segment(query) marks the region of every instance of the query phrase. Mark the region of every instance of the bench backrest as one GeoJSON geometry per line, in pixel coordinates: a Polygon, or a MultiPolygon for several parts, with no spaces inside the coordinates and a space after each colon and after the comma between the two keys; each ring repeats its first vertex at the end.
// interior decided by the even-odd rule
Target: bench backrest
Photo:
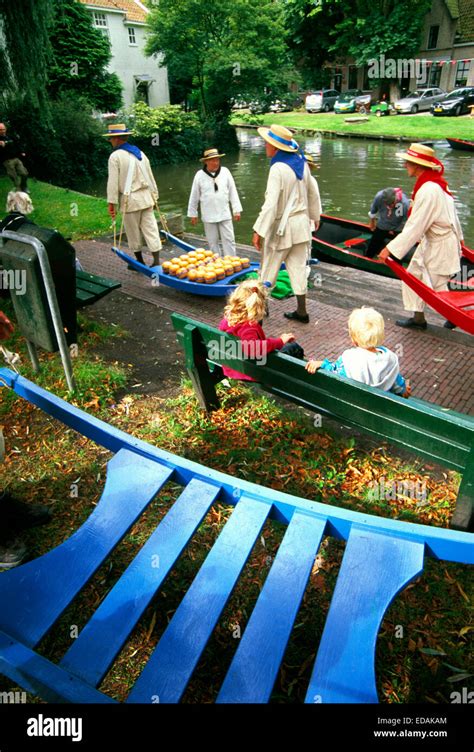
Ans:
{"type": "Polygon", "coordinates": [[[199,347],[201,343],[205,346],[207,359],[216,364],[224,365],[253,377],[269,390],[307,408],[333,417],[343,422],[414,451],[427,458],[462,472],[466,467],[474,448],[474,418],[415,398],[406,399],[327,372],[308,373],[301,361],[281,353],[274,352],[260,362],[247,359],[243,356],[240,340],[217,329],[179,314],[173,313],[172,320],[179,340],[185,350],[187,367],[192,369],[199,354],[199,347]]]}
{"type": "Polygon", "coordinates": [[[265,702],[270,698],[322,538],[327,534],[345,540],[345,550],[306,694],[306,702],[377,702],[374,665],[377,634],[385,612],[397,593],[422,572],[425,556],[473,564],[472,535],[384,519],[301,499],[243,481],[164,452],[77,409],[5,368],[0,370],[0,381],[68,426],[116,453],[108,464],[105,491],[91,516],[68,540],[41,557],[0,575],[0,672],[25,689],[50,701],[115,702],[97,688],[132,632],[193,537],[211,506],[217,501],[231,504],[234,508],[130,692],[127,703],[179,702],[268,518],[287,524],[286,531],[218,693],[217,702],[265,702]],[[184,489],[128,567],[122,573],[57,665],[34,650],[170,478],[184,489]],[[151,564],[158,557],[159,567],[151,564]]]}

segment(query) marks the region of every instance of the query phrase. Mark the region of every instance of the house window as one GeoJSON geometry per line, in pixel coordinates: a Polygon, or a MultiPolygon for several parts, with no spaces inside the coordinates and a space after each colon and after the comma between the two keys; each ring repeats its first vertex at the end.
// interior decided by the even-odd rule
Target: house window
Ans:
{"type": "Polygon", "coordinates": [[[443,66],[435,63],[430,67],[430,72],[428,84],[431,87],[439,87],[440,83],[441,74],[442,72],[443,66]]]}
{"type": "Polygon", "coordinates": [[[430,49],[434,49],[437,47],[439,31],[439,25],[435,25],[430,27],[429,35],[428,40],[428,44],[427,48],[430,49]]]}
{"type": "Polygon", "coordinates": [[[455,88],[467,85],[468,74],[470,65],[470,61],[465,62],[460,60],[457,65],[455,84],[455,88]]]}
{"type": "Polygon", "coordinates": [[[136,39],[135,28],[133,27],[129,27],[128,30],[129,40],[129,44],[132,45],[137,45],[136,39]]]}
{"type": "Polygon", "coordinates": [[[97,12],[93,12],[93,23],[94,27],[100,31],[105,36],[109,37],[109,34],[107,18],[105,14],[97,12]]]}

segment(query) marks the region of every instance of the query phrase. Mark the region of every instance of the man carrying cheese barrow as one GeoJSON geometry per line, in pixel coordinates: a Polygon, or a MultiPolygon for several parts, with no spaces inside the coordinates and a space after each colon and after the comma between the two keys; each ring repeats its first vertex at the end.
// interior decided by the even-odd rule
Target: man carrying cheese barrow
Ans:
{"type": "Polygon", "coordinates": [[[128,137],[131,133],[124,124],[110,124],[104,137],[110,140],[113,150],[109,158],[107,191],[108,211],[113,221],[116,216],[116,208],[119,203],[130,250],[139,262],[145,264],[142,253],[143,239],[153,258],[153,266],[159,265],[159,253],[162,247],[157,222],[153,211],[158,199],[158,189],[147,157],[138,147],[128,143],[128,137]]]}
{"type": "Polygon", "coordinates": [[[319,224],[321,209],[318,190],[303,153],[290,131],[282,126],[272,125],[270,129],[262,127],[257,130],[266,143],[266,153],[271,162],[264,203],[254,227],[253,244],[257,251],[263,252],[260,274],[261,281],[269,283],[274,286],[281,264],[285,262],[297,303],[296,311],[283,314],[286,318],[304,323],[310,322],[306,308],[307,276],[306,270],[308,250],[311,241],[311,220],[319,224]]]}

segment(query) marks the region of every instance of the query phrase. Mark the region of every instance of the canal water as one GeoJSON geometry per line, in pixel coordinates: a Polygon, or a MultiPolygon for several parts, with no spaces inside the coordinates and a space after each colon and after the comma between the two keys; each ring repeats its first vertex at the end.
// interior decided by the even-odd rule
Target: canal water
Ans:
{"type": "MultiPolygon", "coordinates": [[[[389,141],[325,136],[319,134],[315,136],[297,136],[298,141],[306,150],[314,155],[320,167],[313,172],[320,187],[323,212],[350,219],[368,221],[367,214],[376,191],[389,186],[400,187],[410,196],[414,182],[408,177],[402,159],[396,158],[396,152],[404,150],[409,144],[389,141]]],[[[237,242],[250,244],[253,226],[263,200],[268,173],[269,162],[265,154],[264,143],[254,129],[237,129],[240,146],[239,152],[227,154],[221,162],[230,169],[235,179],[243,207],[241,222],[234,223],[237,242]]],[[[474,153],[451,150],[446,141],[433,142],[437,155],[445,165],[445,175],[455,199],[467,246],[474,247],[474,153]]],[[[156,169],[155,174],[160,194],[160,208],[165,214],[179,212],[186,216],[188,199],[194,174],[200,167],[200,161],[161,166],[156,169]]],[[[101,196],[106,195],[106,179],[91,185],[81,186],[83,192],[101,196]]],[[[200,224],[192,231],[204,234],[200,224]]],[[[187,220],[185,229],[192,230],[187,220]]]]}

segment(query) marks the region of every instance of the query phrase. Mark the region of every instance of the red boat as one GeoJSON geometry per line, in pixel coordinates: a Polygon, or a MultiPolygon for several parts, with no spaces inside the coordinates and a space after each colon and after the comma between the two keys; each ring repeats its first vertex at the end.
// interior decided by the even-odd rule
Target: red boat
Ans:
{"type": "Polygon", "coordinates": [[[474,292],[458,291],[449,291],[437,292],[409,273],[403,266],[392,259],[388,258],[386,263],[393,272],[431,307],[453,324],[467,332],[474,335],[474,292]]]}
{"type": "MultiPolygon", "coordinates": [[[[391,268],[376,258],[369,258],[364,255],[372,234],[369,225],[361,222],[353,221],[322,214],[318,231],[312,235],[312,257],[317,258],[321,261],[349,267],[372,273],[381,276],[393,278],[398,278],[391,268]]],[[[462,244],[462,254],[470,263],[474,264],[474,250],[462,244]]]]}
{"type": "Polygon", "coordinates": [[[470,151],[474,151],[474,141],[466,140],[462,139],[448,138],[446,139],[451,147],[456,150],[470,151]]]}

